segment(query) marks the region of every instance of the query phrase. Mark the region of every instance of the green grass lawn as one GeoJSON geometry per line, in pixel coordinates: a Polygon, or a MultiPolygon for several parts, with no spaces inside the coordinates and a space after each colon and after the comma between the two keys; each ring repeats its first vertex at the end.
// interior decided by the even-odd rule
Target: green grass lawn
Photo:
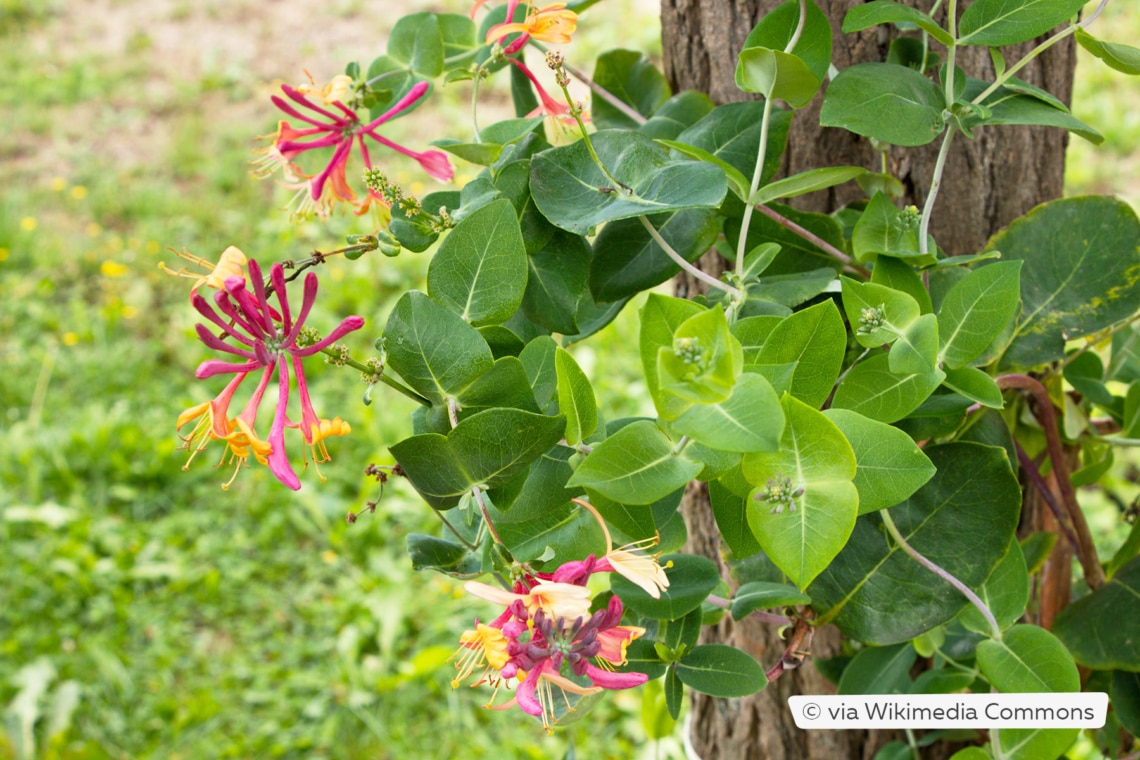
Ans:
{"type": "MultiPolygon", "coordinates": [[[[366,16],[371,5],[350,0],[287,3],[0,0],[0,62],[7,75],[0,97],[6,127],[0,134],[0,685],[0,758],[341,758],[560,757],[573,740],[581,757],[681,757],[677,732],[657,745],[645,739],[641,691],[613,695],[583,723],[549,736],[523,714],[482,711],[487,692],[451,688],[448,658],[473,617],[490,613],[442,576],[412,573],[403,547],[406,534],[435,530],[434,516],[400,483],[387,488],[376,512],[348,525],[343,517],[378,496],[378,484],[362,474],[369,462],[389,462],[386,446],[409,432],[410,401],[380,389],[366,408],[357,373],[313,363],[309,375],[318,411],[351,421],[353,435],[333,440],[323,486],[310,467],[297,495],[280,487],[263,467],[245,470],[227,492],[218,487],[230,474],[211,467],[220,450],[207,451],[184,473],[173,424],[179,411],[214,396],[225,381],[196,382],[192,371],[209,353],[194,337],[187,282],[167,278],[157,267],[181,247],[212,260],[231,243],[264,260],[299,258],[369,227],[352,216],[294,226],[281,208],[286,192],[248,175],[254,137],[274,130],[270,79],[300,80],[304,67],[325,80],[353,57],[368,62],[389,20],[366,16]]],[[[348,340],[356,356],[367,357],[394,295],[422,280],[426,257],[331,262],[323,269],[315,324],[326,331],[345,314],[361,314],[368,326],[348,340]]],[[[1109,135],[1110,145],[1072,170],[1072,190],[1118,188],[1136,198],[1136,179],[1121,170],[1140,134],[1120,109],[1136,86],[1099,74],[1077,100],[1077,113],[1109,135]]],[[[608,415],[636,412],[639,401],[618,395],[626,376],[621,369],[598,386],[608,415]]],[[[615,323],[596,351],[628,345],[637,332],[631,318],[615,323]]],[[[653,21],[623,9],[613,24],[653,39],[653,21]]],[[[465,119],[461,94],[445,94],[442,119],[465,119]]],[[[398,121],[394,137],[416,141],[417,124],[398,121]]],[[[396,182],[412,182],[414,163],[394,170],[396,182]]]]}

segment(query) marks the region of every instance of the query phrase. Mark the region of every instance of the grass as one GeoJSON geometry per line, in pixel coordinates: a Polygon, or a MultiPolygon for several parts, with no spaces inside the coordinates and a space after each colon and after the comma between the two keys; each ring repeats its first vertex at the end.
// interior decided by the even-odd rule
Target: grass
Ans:
{"type": "MultiPolygon", "coordinates": [[[[322,3],[291,4],[300,21],[249,2],[160,3],[106,2],[100,14],[77,13],[77,3],[0,0],[0,62],[8,76],[0,97],[7,127],[0,134],[0,545],[0,758],[453,757],[558,757],[574,742],[582,757],[681,756],[675,734],[653,747],[640,718],[641,693],[616,694],[588,722],[547,737],[533,721],[479,709],[487,693],[450,689],[448,658],[462,629],[487,610],[464,599],[456,582],[411,572],[402,544],[408,533],[435,530],[434,518],[406,488],[389,487],[376,513],[347,526],[343,516],[376,497],[378,485],[361,475],[366,463],[387,460],[386,445],[407,434],[410,401],[382,392],[370,408],[359,404],[363,387],[353,373],[317,364],[309,373],[319,411],[351,419],[354,435],[336,442],[320,488],[311,469],[300,494],[285,493],[262,467],[244,472],[227,493],[217,487],[228,476],[204,458],[184,473],[172,429],[176,413],[216,393],[218,384],[193,381],[193,368],[208,354],[194,339],[186,283],[166,278],[156,267],[175,247],[213,258],[230,243],[264,259],[298,257],[368,228],[365,220],[340,217],[328,225],[293,225],[279,208],[283,191],[247,175],[252,137],[273,130],[268,79],[295,79],[304,65],[326,79],[351,56],[366,58],[380,37],[364,3],[340,0],[319,30],[311,22],[322,3]],[[233,27],[277,30],[274,45],[252,39],[259,52],[205,53],[209,32],[233,27]],[[314,40],[303,48],[282,27],[314,40]]],[[[393,295],[423,280],[425,256],[330,263],[322,274],[318,323],[327,330],[339,314],[360,313],[369,325],[350,345],[366,357],[393,295]]],[[[1074,191],[1123,179],[1106,171],[1137,142],[1125,115],[1092,115],[1129,102],[1117,83],[1106,98],[1095,79],[1074,108],[1119,146],[1070,170],[1074,191]]],[[[620,363],[596,383],[609,417],[640,412],[643,398],[620,363]]],[[[586,370],[635,342],[636,325],[628,316],[577,357],[586,370]]],[[[621,10],[613,24],[653,39],[652,26],[621,10]]],[[[461,91],[445,100],[443,119],[459,123],[467,117],[461,91]]],[[[415,142],[416,125],[397,121],[394,137],[415,142]]],[[[407,184],[416,176],[404,165],[394,179],[407,184]]]]}

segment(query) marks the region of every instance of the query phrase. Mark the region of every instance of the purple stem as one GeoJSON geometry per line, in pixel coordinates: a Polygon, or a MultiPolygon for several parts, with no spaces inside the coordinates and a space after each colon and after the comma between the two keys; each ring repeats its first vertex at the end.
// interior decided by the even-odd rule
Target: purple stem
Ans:
{"type": "Polygon", "coordinates": [[[1019,461],[1027,476],[1042,496],[1057,520],[1062,532],[1069,542],[1075,554],[1079,554],[1080,552],[1076,539],[1069,528],[1068,521],[1061,507],[1057,502],[1053,493],[1039,473],[1038,467],[1015,439],[1014,443],[1019,461]]]}

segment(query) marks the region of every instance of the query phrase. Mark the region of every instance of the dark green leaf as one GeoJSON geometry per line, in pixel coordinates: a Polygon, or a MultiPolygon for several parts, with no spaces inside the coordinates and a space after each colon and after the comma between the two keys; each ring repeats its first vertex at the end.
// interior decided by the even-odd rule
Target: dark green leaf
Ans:
{"type": "Polygon", "coordinates": [[[1078,29],[1075,36],[1079,44],[1094,56],[1100,59],[1112,69],[1131,75],[1140,75],[1140,49],[1128,45],[1103,41],[1095,38],[1083,29],[1078,29]]]}
{"type": "Polygon", "coordinates": [[[1003,401],[1002,392],[992,377],[981,370],[971,367],[964,367],[960,369],[948,370],[943,384],[964,397],[988,407],[999,409],[1003,407],[1003,401]]]}
{"type": "MultiPolygon", "coordinates": [[[[593,77],[594,82],[634,109],[644,117],[651,117],[672,95],[668,82],[645,55],[636,50],[611,50],[599,56],[593,77]]],[[[595,98],[592,103],[592,119],[599,129],[622,128],[638,128],[638,122],[622,112],[603,98],[595,98]]]]}
{"type": "MultiPolygon", "coordinates": [[[[639,219],[626,219],[605,225],[594,242],[594,253],[590,268],[590,290],[599,302],[615,301],[654,287],[676,275],[681,269],[652,238],[639,219]]],[[[649,216],[649,221],[672,248],[688,261],[694,262],[711,247],[720,231],[721,219],[715,211],[704,209],[688,209],[649,216]]]]}
{"type": "Polygon", "coordinates": [[[921,277],[907,261],[894,257],[881,255],[876,258],[871,280],[872,283],[886,286],[909,295],[918,303],[922,314],[933,313],[933,308],[930,296],[921,277]]]}
{"type": "MultiPolygon", "coordinates": [[[[720,105],[692,126],[676,136],[675,140],[706,151],[729,164],[746,177],[751,177],[755,170],[764,108],[762,103],[754,101],[720,105]]],[[[791,111],[774,110],[770,118],[768,140],[761,182],[767,182],[775,175],[779,168],[791,121],[791,111]]]]}
{"type": "Polygon", "coordinates": [[[906,23],[915,24],[945,46],[951,46],[954,41],[952,36],[935,22],[930,16],[917,9],[889,0],[874,0],[865,4],[853,7],[844,18],[842,29],[844,33],[852,33],[878,25],[888,23],[906,23]]]}
{"type": "Polygon", "coordinates": [[[918,656],[909,641],[897,644],[879,647],[868,647],[862,650],[855,656],[844,670],[838,685],[837,694],[844,695],[885,694],[903,694],[909,692],[911,683],[908,673],[918,656]]]}
{"type": "Polygon", "coordinates": [[[1088,335],[1131,316],[1140,297],[1140,222],[1128,204],[1109,197],[1083,197],[1058,200],[1037,207],[991,239],[985,250],[1001,250],[1004,259],[1027,262],[1021,274],[1021,308],[1013,338],[1003,358],[1003,365],[1030,367],[1063,357],[1065,341],[1088,335]]]}
{"type": "Polygon", "coordinates": [[[713,110],[714,105],[706,94],[693,90],[687,90],[671,97],[655,111],[646,123],[637,128],[641,133],[654,139],[673,139],[713,110]]]}
{"type": "Polygon", "coordinates": [[[1052,631],[1069,649],[1078,663],[1089,668],[1140,671],[1140,603],[1140,557],[1136,557],[1119,569],[1112,578],[1094,592],[1069,605],[1055,619],[1052,631]]]}
{"type": "Polygon", "coordinates": [[[938,348],[938,319],[931,313],[919,317],[903,330],[891,347],[888,356],[888,367],[891,372],[898,375],[913,374],[927,374],[934,371],[938,348]]]}
{"type": "Polygon", "coordinates": [[[593,227],[604,222],[684,208],[717,207],[723,199],[727,186],[723,173],[715,167],[698,162],[672,160],[650,139],[638,133],[617,130],[595,133],[592,143],[601,161],[618,181],[628,186],[629,190],[615,187],[594,161],[583,140],[564,147],[553,148],[535,155],[531,162],[531,192],[538,207],[552,223],[572,233],[584,235],[593,227]]]}
{"type": "Polygon", "coordinates": [[[384,331],[389,367],[397,372],[408,385],[434,403],[438,404],[460,392],[491,367],[493,361],[490,349],[476,330],[455,314],[417,291],[409,291],[398,301],[390,316],[384,331]]]}
{"type": "Polygon", "coordinates": [[[558,385],[559,412],[566,416],[565,440],[570,446],[574,446],[593,434],[597,427],[598,415],[597,405],[593,390],[588,378],[571,355],[563,349],[557,348],[555,358],[555,363],[558,385]]]}
{"type": "Polygon", "coordinates": [[[722,538],[736,559],[749,557],[760,551],[760,547],[747,522],[747,506],[749,499],[747,491],[752,487],[741,478],[746,487],[746,492],[742,495],[735,493],[719,481],[709,482],[710,504],[722,538]]]}
{"type": "MultiPolygon", "coordinates": [[[[800,39],[792,52],[804,62],[817,80],[824,81],[831,63],[832,43],[832,32],[829,21],[813,0],[806,3],[807,14],[800,39]]],[[[791,40],[799,24],[800,18],[800,4],[793,0],[778,6],[764,16],[751,31],[741,48],[764,47],[776,50],[783,50],[791,40]]]]}
{"type": "Polygon", "coordinates": [[[434,13],[421,12],[405,16],[399,19],[393,27],[388,39],[387,52],[389,56],[406,66],[408,70],[428,78],[438,77],[443,71],[444,46],[438,21],[434,13]]]}
{"type": "MultiPolygon", "coordinates": [[[[1060,109],[1036,96],[1020,94],[1003,86],[986,98],[982,105],[987,109],[985,113],[965,120],[967,127],[982,125],[1041,125],[1062,128],[1079,135],[1095,145],[1102,144],[1104,136],[1065,110],[1060,109]]],[[[967,98],[980,94],[983,83],[970,79],[966,94],[967,98]]]]}
{"type": "Polygon", "coordinates": [[[858,342],[865,347],[872,348],[896,341],[920,316],[919,304],[908,294],[883,285],[859,282],[847,277],[840,277],[843,307],[858,342]],[[876,320],[882,325],[868,332],[876,320]],[[875,312],[869,319],[865,314],[869,312],[875,312]]]}
{"type": "Polygon", "coordinates": [[[967,7],[960,19],[958,45],[982,45],[995,47],[1015,44],[1032,39],[1047,32],[1055,26],[1073,17],[1088,0],[977,0],[967,7]]]}
{"type": "Polygon", "coordinates": [[[719,644],[709,644],[696,647],[684,656],[674,667],[680,681],[696,690],[714,697],[726,698],[745,697],[761,690],[769,683],[764,670],[752,657],[737,648],[719,644]]]}
{"type": "MultiPolygon", "coordinates": [[[[1007,629],[1019,620],[1024,613],[1029,600],[1030,588],[1025,558],[1018,543],[1014,541],[1006,555],[998,564],[977,593],[982,602],[988,607],[1002,630],[1007,629]]],[[[965,628],[982,634],[991,635],[991,627],[976,606],[968,605],[957,618],[965,628]]]]}
{"type": "Polygon", "coordinates": [[[757,194],[750,202],[756,205],[765,204],[774,200],[795,197],[844,183],[867,172],[861,167],[841,166],[843,167],[830,167],[803,172],[768,184],[759,189],[757,194]]]}
{"type": "MultiPolygon", "coordinates": [[[[1020,515],[1021,491],[1001,449],[969,443],[954,443],[925,449],[937,470],[933,478],[909,499],[890,511],[903,537],[919,552],[974,589],[981,585],[1007,551],[1020,515]]],[[[850,542],[818,579],[807,590],[822,622],[834,622],[847,636],[879,645],[906,641],[954,617],[968,602],[959,592],[913,560],[887,538],[877,512],[859,517],[850,542]]]]}
{"type": "Polygon", "coordinates": [[[733,597],[731,612],[734,619],[739,620],[757,610],[777,609],[791,606],[811,604],[810,597],[792,586],[785,584],[762,582],[753,582],[742,585],[733,597]]]}
{"type": "Polygon", "coordinates": [[[463,320],[475,325],[501,323],[510,317],[521,304],[527,280],[527,267],[525,249],[514,208],[507,199],[499,199],[471,214],[446,237],[430,264],[427,277],[429,294],[433,299],[460,315],[463,320]]]}
{"type": "Polygon", "coordinates": [[[411,533],[406,537],[406,546],[414,570],[430,569],[458,578],[475,578],[481,573],[481,562],[479,557],[463,545],[425,534],[411,533]]]}
{"type": "Polygon", "coordinates": [[[1121,724],[1134,736],[1140,736],[1140,672],[1127,672],[1119,670],[1113,672],[1111,698],[1112,706],[1121,724]]]}
{"type": "Polygon", "coordinates": [[[916,258],[919,254],[917,220],[912,212],[898,209],[885,193],[877,192],[863,212],[855,226],[852,237],[852,251],[859,261],[872,261],[879,255],[886,254],[901,257],[916,258]]]}
{"type": "Polygon", "coordinates": [[[765,98],[785,100],[792,108],[801,108],[811,100],[819,89],[821,80],[813,74],[804,61],[795,55],[761,46],[745,47],[739,55],[736,79],[739,87],[745,91],[763,94],[765,98]]]}
{"type": "Polygon", "coordinates": [[[678,720],[683,701],[684,686],[677,676],[675,667],[670,667],[666,672],[664,683],[664,687],[666,706],[670,715],[674,720],[678,720]]]}
{"type": "Polygon", "coordinates": [[[492,488],[504,484],[561,439],[565,424],[563,417],[550,417],[512,409],[489,409],[461,421],[447,436],[431,433],[414,436],[389,447],[414,487],[432,507],[443,510],[456,505],[461,496],[476,485],[492,488]]]}
{"type": "Polygon", "coordinates": [[[832,80],[825,95],[820,119],[823,126],[837,127],[893,145],[918,146],[931,143],[946,127],[942,115],[945,104],[942,93],[934,83],[913,69],[887,63],[864,63],[847,68],[832,80]]]}
{"type": "Polygon", "coordinates": [[[523,312],[535,323],[561,334],[570,335],[578,333],[577,314],[583,296],[590,267],[591,255],[589,246],[582,237],[557,230],[544,247],[526,258],[529,273],[522,303],[523,312]]]}

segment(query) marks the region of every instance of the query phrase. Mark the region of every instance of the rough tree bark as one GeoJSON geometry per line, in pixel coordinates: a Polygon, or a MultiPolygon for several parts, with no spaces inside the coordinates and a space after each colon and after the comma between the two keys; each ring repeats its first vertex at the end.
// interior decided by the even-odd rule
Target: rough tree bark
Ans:
{"type": "MultiPolygon", "coordinates": [[[[975,131],[973,141],[959,137],[953,144],[930,230],[946,254],[959,255],[978,252],[995,232],[1036,205],[1061,195],[1067,133],[1053,128],[990,127],[975,131]]],[[[808,661],[802,668],[788,672],[755,697],[731,701],[693,694],[691,740],[702,760],[833,758],[841,760],[869,759],[893,734],[871,731],[800,731],[786,708],[789,695],[833,692],[833,688],[808,661]]],[[[782,0],[661,0],[664,70],[675,90],[696,89],[708,93],[717,104],[751,97],[734,87],[735,58],[752,26],[782,0]]],[[[862,165],[878,172],[879,157],[866,140],[841,130],[819,127],[820,96],[795,116],[782,169],[785,175],[829,165],[862,165]]],[[[883,26],[850,36],[839,33],[844,15],[862,0],[815,0],[832,22],[834,65],[841,70],[856,63],[885,60],[889,41],[896,33],[883,26]]],[[[748,651],[767,667],[776,662],[786,647],[773,626],[748,620],[737,623],[728,619],[705,632],[703,642],[726,642],[748,651]]],[[[1076,49],[1069,37],[1021,71],[1021,77],[1070,103],[1076,49]]],[[[732,585],[722,557],[721,544],[705,488],[691,488],[682,504],[690,534],[688,549],[714,559],[732,585]]],[[[922,149],[891,149],[890,170],[906,187],[905,203],[922,207],[929,189],[939,141],[922,149]]],[[[864,196],[852,182],[800,198],[793,204],[804,210],[829,212],[864,196]]],[[[969,75],[993,79],[993,65],[985,48],[965,48],[958,52],[958,63],[969,75]]],[[[840,640],[837,630],[824,626],[814,637],[811,656],[824,659],[837,652],[840,640]]],[[[701,268],[719,275],[725,262],[714,255],[701,259],[701,268]]],[[[675,289],[682,296],[698,291],[698,282],[679,276],[675,289]]],[[[1015,62],[1034,45],[1030,43],[1005,49],[1006,61],[1015,62]]],[[[930,10],[930,0],[902,0],[906,4],[930,10]]],[[[929,757],[948,757],[951,747],[935,748],[929,757]]],[[[944,9],[937,18],[945,23],[944,9]]]]}

